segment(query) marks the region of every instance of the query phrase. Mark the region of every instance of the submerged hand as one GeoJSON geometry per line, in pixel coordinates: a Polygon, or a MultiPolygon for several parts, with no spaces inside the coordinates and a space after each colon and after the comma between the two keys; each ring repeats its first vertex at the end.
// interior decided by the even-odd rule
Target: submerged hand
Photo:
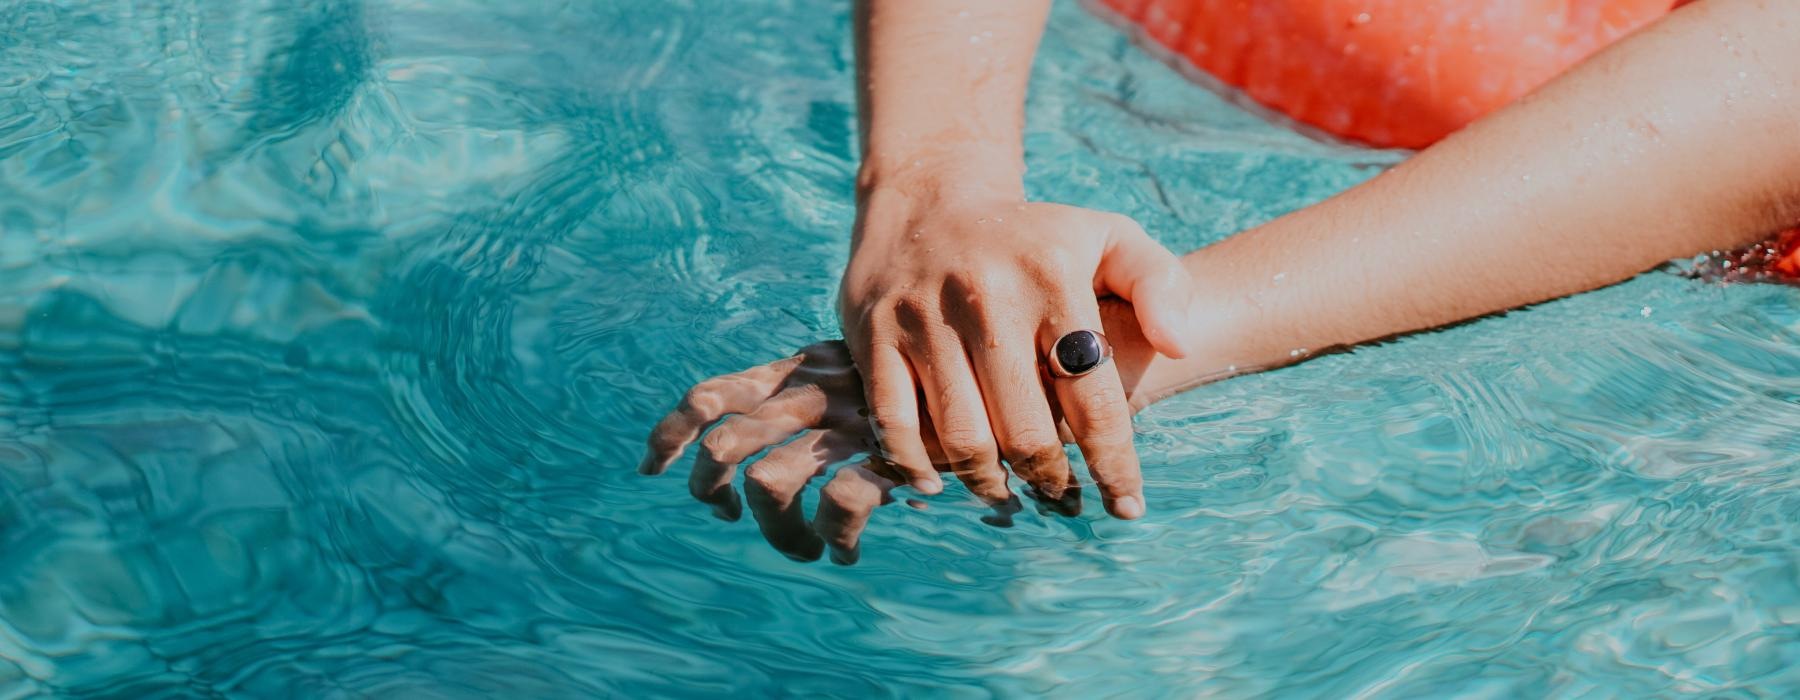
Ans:
{"type": "Polygon", "coordinates": [[[798,507],[804,486],[832,465],[875,450],[873,432],[866,418],[861,382],[845,345],[838,340],[811,345],[793,356],[751,369],[706,380],[689,390],[676,410],[662,419],[652,433],[640,473],[661,474],[701,433],[706,433],[689,479],[690,494],[711,506],[721,519],[737,520],[743,508],[732,485],[738,463],[774,445],[778,446],[748,468],[745,487],[752,511],[766,539],[778,550],[803,562],[818,559],[825,545],[821,535],[833,543],[835,560],[847,563],[855,558],[855,542],[870,511],[886,499],[896,475],[874,462],[841,470],[821,496],[814,532],[798,507]]]}
{"type": "MultiPolygon", "coordinates": [[[[649,438],[649,451],[639,471],[652,475],[663,472],[704,432],[701,449],[689,481],[692,494],[730,521],[740,517],[742,506],[732,485],[738,463],[776,445],[746,470],[745,496],[764,537],[779,551],[801,561],[816,560],[829,545],[834,562],[849,564],[859,557],[859,538],[874,508],[892,501],[888,492],[908,479],[885,459],[873,458],[839,469],[821,491],[816,512],[810,524],[800,507],[806,486],[834,465],[877,450],[863,399],[862,383],[843,341],[830,341],[809,346],[796,355],[738,373],[712,378],[694,386],[674,412],[662,419],[649,438]]],[[[1147,377],[1158,358],[1138,331],[1128,307],[1110,302],[1102,308],[1104,330],[1114,342],[1116,365],[1129,390],[1130,409],[1141,408],[1153,394],[1147,377]]],[[[927,437],[922,446],[936,469],[948,469],[927,417],[919,417],[927,437]]],[[[1065,512],[1078,511],[1080,489],[1073,481],[1052,502],[1065,512]]],[[[1017,508],[1009,492],[999,503],[1004,513],[1017,508]]]]}
{"type": "Polygon", "coordinates": [[[876,192],[863,209],[853,255],[839,295],[846,340],[859,367],[884,457],[922,493],[935,493],[940,487],[924,447],[927,437],[937,437],[950,468],[974,493],[996,504],[1009,498],[1004,460],[1019,477],[1053,500],[1076,482],[1057,433],[1056,409],[1060,409],[1111,514],[1128,519],[1143,515],[1144,501],[1125,394],[1115,367],[1106,365],[1084,376],[1045,381],[1039,358],[1064,333],[1102,327],[1097,297],[1111,295],[1131,301],[1150,347],[1172,357],[1182,357],[1191,284],[1179,261],[1127,217],[1066,206],[982,197],[943,198],[876,192]],[[925,416],[936,429],[926,436],[925,416]]]}

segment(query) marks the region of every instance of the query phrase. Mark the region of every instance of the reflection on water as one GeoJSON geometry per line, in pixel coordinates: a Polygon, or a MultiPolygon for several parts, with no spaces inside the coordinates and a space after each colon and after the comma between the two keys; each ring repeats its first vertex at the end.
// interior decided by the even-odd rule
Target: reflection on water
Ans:
{"type": "MultiPolygon", "coordinates": [[[[844,2],[629,1],[578,3],[25,0],[0,6],[0,642],[0,695],[388,695],[569,697],[755,689],[837,694],[957,689],[963,694],[1621,695],[1633,698],[1665,690],[1783,695],[1800,689],[1799,305],[1791,288],[1713,285],[1663,273],[1534,310],[1201,389],[1150,411],[1141,426],[1153,511],[1140,524],[1024,513],[1012,529],[990,528],[959,489],[924,510],[883,509],[857,568],[795,565],[761,544],[753,523],[717,524],[676,479],[640,479],[633,470],[648,425],[696,378],[764,361],[832,333],[831,291],[845,251],[855,134],[844,2]]],[[[1060,7],[1040,66],[1029,140],[1037,196],[1132,213],[1172,246],[1189,249],[1366,179],[1395,156],[1316,144],[1268,126],[1185,83],[1074,7],[1060,7]]]]}

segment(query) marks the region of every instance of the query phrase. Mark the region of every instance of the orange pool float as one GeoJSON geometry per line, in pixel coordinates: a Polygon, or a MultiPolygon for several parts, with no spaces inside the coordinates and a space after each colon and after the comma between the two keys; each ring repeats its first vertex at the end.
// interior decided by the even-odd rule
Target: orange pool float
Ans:
{"type": "Polygon", "coordinates": [[[1607,45],[1668,14],[1681,0],[1099,0],[1100,6],[1185,63],[1235,88],[1264,106],[1332,134],[1385,147],[1421,148],[1529,92],[1607,45]]]}
{"type": "MultiPolygon", "coordinates": [[[[1238,90],[1262,106],[1330,134],[1383,147],[1423,148],[1535,89],[1606,46],[1655,21],[1691,0],[1094,0],[1102,14],[1108,14],[1184,64],[1238,90]]],[[[1755,249],[1764,273],[1792,280],[1800,276],[1800,229],[1794,229],[1755,249]]]]}

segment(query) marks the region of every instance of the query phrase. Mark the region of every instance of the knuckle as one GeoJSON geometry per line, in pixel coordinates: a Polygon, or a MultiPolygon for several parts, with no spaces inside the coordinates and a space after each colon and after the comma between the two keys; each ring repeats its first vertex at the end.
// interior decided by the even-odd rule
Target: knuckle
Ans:
{"type": "Polygon", "coordinates": [[[731,463],[736,461],[733,457],[739,441],[729,421],[711,431],[700,440],[701,453],[707,458],[720,463],[731,463]]]}
{"type": "Polygon", "coordinates": [[[871,406],[873,424],[882,437],[916,434],[919,429],[919,421],[916,415],[900,409],[896,402],[888,401],[871,406]]]}
{"type": "Polygon", "coordinates": [[[945,277],[946,291],[957,297],[965,299],[974,298],[982,298],[987,295],[1004,289],[1005,276],[993,268],[963,267],[948,272],[945,277]]]}
{"type": "Polygon", "coordinates": [[[1070,252],[1061,248],[1050,248],[1033,253],[1026,261],[1026,269],[1032,274],[1034,282],[1040,286],[1059,290],[1071,275],[1074,268],[1074,262],[1070,252]]]}
{"type": "Polygon", "coordinates": [[[936,316],[936,305],[922,294],[914,293],[893,296],[887,303],[893,310],[895,317],[903,326],[928,322],[936,316]]]}
{"type": "Polygon", "coordinates": [[[781,479],[777,471],[764,464],[759,463],[750,467],[745,473],[745,481],[744,486],[746,490],[760,491],[765,495],[772,497],[779,502],[784,500],[781,494],[781,479]]]}
{"type": "Polygon", "coordinates": [[[865,480],[846,472],[833,479],[821,489],[821,498],[847,510],[856,510],[857,504],[868,501],[872,494],[874,486],[865,480]]]}
{"type": "Polygon", "coordinates": [[[1122,392],[1109,389],[1088,392],[1080,401],[1078,410],[1092,430],[1117,430],[1129,425],[1129,408],[1125,397],[1122,392]]]}
{"type": "Polygon", "coordinates": [[[1053,433],[1039,429],[1032,429],[1015,432],[1008,437],[1003,450],[1008,461],[1019,463],[1039,463],[1051,461],[1063,455],[1061,443],[1053,433]]]}
{"type": "Polygon", "coordinates": [[[1141,225],[1130,216],[1118,213],[1108,212],[1102,214],[1104,222],[1114,233],[1130,235],[1147,235],[1141,225]]]}
{"type": "Polygon", "coordinates": [[[694,386],[684,395],[679,407],[679,411],[690,416],[701,416],[716,415],[723,407],[722,388],[718,379],[711,379],[694,386]]]}
{"type": "Polygon", "coordinates": [[[970,424],[948,425],[939,431],[939,441],[947,458],[954,462],[983,462],[992,461],[996,451],[992,443],[981,430],[970,424]]]}
{"type": "Polygon", "coordinates": [[[884,311],[887,305],[878,302],[871,304],[867,303],[854,305],[840,304],[839,313],[844,325],[845,338],[851,341],[862,342],[867,340],[871,334],[879,332],[888,318],[884,311]]]}

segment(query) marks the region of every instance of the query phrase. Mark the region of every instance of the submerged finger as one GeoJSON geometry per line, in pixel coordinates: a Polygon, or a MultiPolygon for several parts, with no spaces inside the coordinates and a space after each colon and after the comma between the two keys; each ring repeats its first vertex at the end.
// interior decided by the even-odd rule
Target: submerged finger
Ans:
{"type": "Polygon", "coordinates": [[[690,389],[675,410],[661,419],[649,436],[646,455],[639,465],[639,472],[648,475],[661,474],[711,425],[728,415],[752,411],[782,389],[787,380],[805,359],[798,355],[740,372],[717,377],[704,381],[690,389]]]}
{"type": "Polygon", "coordinates": [[[855,564],[860,558],[860,538],[874,509],[890,500],[890,492],[897,484],[896,480],[876,473],[873,462],[839,469],[821,492],[818,509],[814,521],[814,528],[819,537],[829,546],[832,562],[842,565],[855,564]]]}
{"type": "Polygon", "coordinates": [[[701,449],[689,478],[690,493],[697,499],[714,506],[716,515],[733,521],[742,514],[732,485],[737,465],[749,457],[818,425],[826,410],[824,395],[814,387],[798,387],[783,392],[751,412],[732,416],[721,422],[701,439],[701,449]]]}
{"type": "Polygon", "coordinates": [[[745,496],[751,511],[765,539],[776,549],[791,558],[801,561],[813,561],[821,557],[825,542],[809,527],[802,508],[802,496],[807,484],[831,465],[853,456],[862,449],[855,439],[831,431],[815,430],[773,450],[761,460],[751,465],[746,471],[745,496]]]}

